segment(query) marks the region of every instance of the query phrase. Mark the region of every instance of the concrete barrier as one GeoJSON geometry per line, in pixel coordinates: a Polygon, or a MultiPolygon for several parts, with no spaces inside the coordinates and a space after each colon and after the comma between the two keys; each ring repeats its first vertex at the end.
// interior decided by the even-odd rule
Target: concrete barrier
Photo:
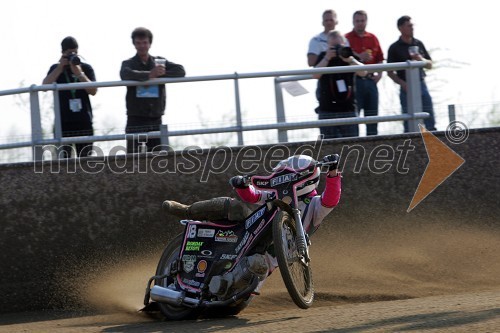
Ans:
{"type": "Polygon", "coordinates": [[[466,161],[458,170],[409,213],[406,212],[428,162],[425,146],[420,134],[412,134],[253,147],[200,149],[155,156],[148,154],[51,162],[5,165],[0,166],[0,248],[0,312],[78,306],[78,299],[73,292],[83,281],[82,271],[89,267],[95,268],[133,254],[146,253],[162,246],[174,235],[181,231],[181,226],[162,215],[161,204],[166,198],[188,203],[217,196],[235,196],[227,182],[231,175],[254,172],[266,174],[279,160],[297,152],[304,152],[317,158],[332,153],[342,153],[343,193],[340,206],[323,223],[335,223],[337,232],[348,232],[351,225],[365,225],[368,233],[372,227],[396,228],[409,223],[428,224],[444,219],[455,225],[480,224],[490,226],[499,224],[500,180],[500,128],[471,130],[469,138],[463,144],[450,144],[441,131],[435,135],[466,161]]]}

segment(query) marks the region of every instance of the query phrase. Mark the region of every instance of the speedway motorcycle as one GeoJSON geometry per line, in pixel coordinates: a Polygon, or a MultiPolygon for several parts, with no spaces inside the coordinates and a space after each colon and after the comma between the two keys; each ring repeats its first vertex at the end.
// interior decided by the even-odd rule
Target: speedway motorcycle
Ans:
{"type": "Polygon", "coordinates": [[[219,316],[227,316],[236,315],[248,305],[254,296],[258,294],[259,284],[267,275],[267,271],[260,272],[253,255],[267,252],[275,255],[283,281],[291,298],[298,307],[306,309],[313,305],[314,291],[309,250],[310,242],[303,228],[296,190],[313,177],[315,168],[331,163],[313,161],[312,163],[304,168],[297,168],[290,165],[283,166],[268,176],[249,175],[244,178],[256,188],[272,193],[267,201],[255,210],[243,221],[209,221],[181,220],[185,231],[171,240],[164,250],[157,266],[156,274],[149,279],[146,290],[144,302],[146,312],[158,308],[167,319],[178,320],[197,317],[203,313],[213,313],[219,316]]]}

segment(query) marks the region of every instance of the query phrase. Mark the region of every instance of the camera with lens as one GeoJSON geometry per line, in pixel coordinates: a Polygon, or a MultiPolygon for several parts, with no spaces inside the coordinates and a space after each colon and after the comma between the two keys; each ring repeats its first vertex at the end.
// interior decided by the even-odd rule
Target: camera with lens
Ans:
{"type": "Polygon", "coordinates": [[[337,56],[340,56],[344,58],[349,58],[350,56],[354,56],[352,49],[350,47],[339,45],[335,45],[337,46],[332,47],[332,50],[335,50],[337,54],[337,56]]]}
{"type": "Polygon", "coordinates": [[[76,53],[72,53],[65,57],[72,65],[79,65],[81,64],[81,60],[79,56],[76,53]]]}

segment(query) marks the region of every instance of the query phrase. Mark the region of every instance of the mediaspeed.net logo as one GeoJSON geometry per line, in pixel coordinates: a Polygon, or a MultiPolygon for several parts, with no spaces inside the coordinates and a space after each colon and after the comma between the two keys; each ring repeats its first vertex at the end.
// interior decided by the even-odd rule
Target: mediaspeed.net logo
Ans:
{"type": "MultiPolygon", "coordinates": [[[[408,213],[412,210],[457,170],[466,161],[449,147],[430,132],[425,129],[423,125],[419,125],[421,134],[429,160],[412,200],[407,210],[408,213]]],[[[447,140],[453,144],[459,144],[463,143],[468,139],[469,131],[467,127],[464,123],[457,121],[453,121],[448,126],[445,133],[447,140]]]]}
{"type": "MultiPolygon", "coordinates": [[[[213,146],[206,150],[196,146],[189,146],[182,150],[174,151],[173,147],[157,146],[151,154],[125,154],[127,150],[125,146],[114,146],[106,159],[99,147],[94,146],[94,159],[69,159],[67,163],[62,163],[57,153],[59,146],[38,146],[41,150],[50,155],[50,163],[34,163],[34,173],[65,173],[70,174],[79,172],[95,174],[105,171],[115,174],[153,173],[158,174],[184,174],[197,175],[201,184],[209,181],[210,175],[225,174],[230,170],[235,174],[252,174],[260,170],[267,174],[271,173],[274,166],[280,161],[292,155],[303,154],[308,155],[319,161],[323,156],[319,154],[324,144],[321,136],[313,143],[305,143],[293,149],[283,144],[272,145],[269,149],[258,146],[248,146],[244,149],[224,146],[213,146]],[[116,156],[120,152],[125,153],[122,159],[108,158],[116,156]]],[[[411,211],[457,170],[466,161],[420,124],[420,131],[429,161],[407,211],[411,211]]],[[[344,167],[351,153],[355,156],[353,173],[359,173],[365,165],[371,173],[382,174],[394,170],[400,174],[407,174],[410,170],[406,163],[409,154],[416,148],[408,138],[403,144],[393,147],[387,144],[380,144],[368,152],[362,144],[345,145],[340,149],[341,163],[344,167]],[[368,157],[368,162],[364,164],[365,157],[368,157]]],[[[464,143],[470,134],[466,125],[456,121],[449,124],[445,133],[447,141],[454,145],[464,143]]],[[[345,169],[339,165],[340,171],[345,169]]]]}

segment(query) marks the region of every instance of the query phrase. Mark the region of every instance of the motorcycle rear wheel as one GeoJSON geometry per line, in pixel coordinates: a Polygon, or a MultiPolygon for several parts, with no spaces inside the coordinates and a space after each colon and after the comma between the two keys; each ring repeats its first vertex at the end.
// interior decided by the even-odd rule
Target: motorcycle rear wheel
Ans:
{"type": "Polygon", "coordinates": [[[306,262],[299,254],[297,250],[297,232],[294,219],[287,213],[283,211],[279,211],[273,219],[273,237],[274,247],[281,275],[289,294],[296,305],[301,308],[306,309],[312,305],[314,297],[314,289],[312,277],[312,272],[310,262],[306,262]]]}
{"type": "MultiPolygon", "coordinates": [[[[179,254],[185,234],[181,233],[168,243],[167,247],[164,249],[156,270],[156,275],[163,275],[169,272],[172,263],[179,258],[179,254]]],[[[168,304],[159,302],[158,304],[161,312],[167,319],[176,320],[193,319],[200,313],[199,309],[190,308],[181,306],[175,306],[168,304]]],[[[155,281],[155,284],[166,288],[175,281],[173,277],[167,277],[155,281]]]]}

